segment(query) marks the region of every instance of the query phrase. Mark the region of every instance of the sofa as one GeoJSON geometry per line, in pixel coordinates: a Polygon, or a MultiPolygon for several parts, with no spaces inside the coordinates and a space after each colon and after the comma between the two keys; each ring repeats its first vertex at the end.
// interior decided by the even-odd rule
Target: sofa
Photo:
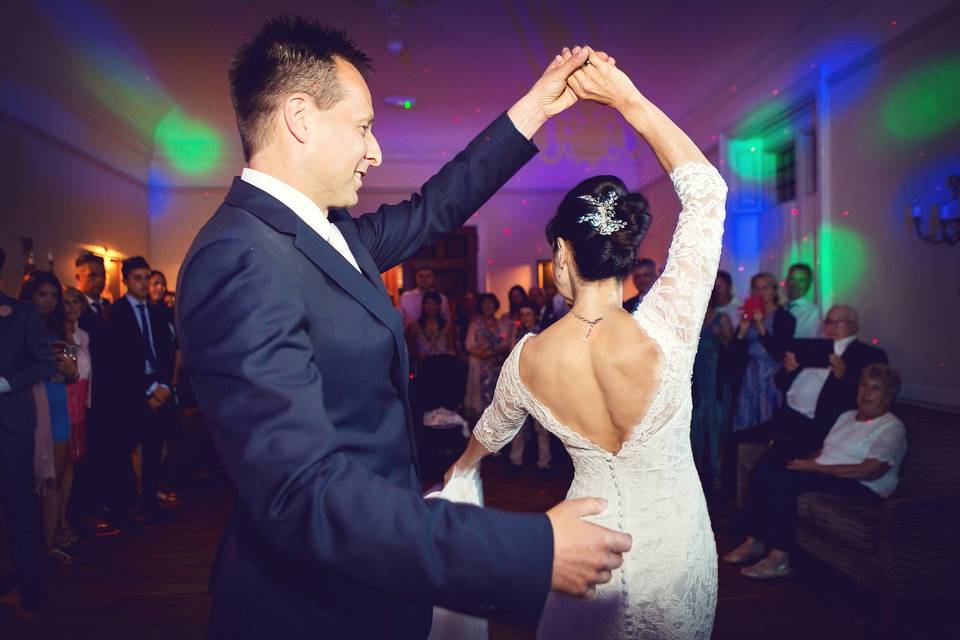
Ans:
{"type": "MultiPolygon", "coordinates": [[[[907,427],[908,450],[901,467],[900,482],[896,493],[876,505],[834,495],[805,492],[798,499],[798,543],[802,550],[848,576],[865,589],[882,595],[885,600],[943,600],[960,602],[960,471],[960,415],[908,405],[899,405],[893,410],[907,427]]],[[[764,444],[742,443],[737,448],[737,498],[741,505],[749,489],[749,474],[766,449],[764,444]]]]}

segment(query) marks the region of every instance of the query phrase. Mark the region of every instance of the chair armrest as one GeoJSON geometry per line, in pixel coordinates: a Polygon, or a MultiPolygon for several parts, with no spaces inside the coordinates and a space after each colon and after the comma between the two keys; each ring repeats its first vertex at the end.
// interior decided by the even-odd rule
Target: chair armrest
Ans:
{"type": "Polygon", "coordinates": [[[879,535],[879,559],[884,591],[893,596],[945,597],[956,592],[956,582],[960,567],[960,495],[914,498],[894,498],[884,502],[879,535]]]}

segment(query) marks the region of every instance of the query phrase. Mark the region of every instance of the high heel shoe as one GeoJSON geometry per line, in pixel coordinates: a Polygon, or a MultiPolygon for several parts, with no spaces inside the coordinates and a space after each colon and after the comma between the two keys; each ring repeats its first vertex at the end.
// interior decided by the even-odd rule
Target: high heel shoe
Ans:
{"type": "Polygon", "coordinates": [[[739,564],[754,561],[764,556],[766,552],[766,548],[762,542],[752,542],[748,540],[732,551],[724,555],[721,560],[724,564],[739,564]]]}

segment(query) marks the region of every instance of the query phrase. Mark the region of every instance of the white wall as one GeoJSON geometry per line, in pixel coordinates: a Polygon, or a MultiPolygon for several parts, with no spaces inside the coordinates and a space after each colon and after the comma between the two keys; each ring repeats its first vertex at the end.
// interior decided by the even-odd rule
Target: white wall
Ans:
{"type": "MultiPolygon", "coordinates": [[[[900,370],[905,383],[902,399],[960,408],[960,341],[956,337],[956,323],[960,315],[960,247],[926,245],[915,237],[913,229],[904,222],[903,207],[916,197],[926,204],[939,199],[948,173],[960,173],[960,121],[954,116],[931,111],[927,118],[941,117],[948,124],[931,135],[906,138],[891,134],[884,115],[894,90],[929,66],[948,59],[960,63],[960,46],[955,35],[960,28],[960,9],[953,6],[874,40],[875,45],[843,60],[844,64],[821,70],[819,79],[809,75],[796,82],[792,94],[814,93],[820,115],[818,123],[818,185],[820,229],[798,235],[816,234],[815,272],[825,303],[846,302],[861,310],[861,338],[887,349],[892,364],[900,370]]],[[[765,255],[768,248],[782,245],[783,215],[789,215],[789,203],[759,211],[759,225],[746,230],[758,234],[761,255],[739,255],[732,245],[738,222],[732,215],[722,264],[735,275],[742,295],[750,269],[740,274],[735,269],[741,262],[776,271],[785,257],[765,255]]],[[[683,125],[693,131],[733,132],[746,114],[772,98],[756,93],[735,98],[727,96],[711,110],[701,111],[683,125]]],[[[765,87],[784,86],[784,70],[803,56],[766,63],[739,80],[740,86],[765,87]]],[[[950,88],[949,81],[942,91],[957,91],[956,78],[950,88]]],[[[723,157],[725,175],[731,175],[731,168],[723,157]]],[[[875,24],[883,14],[875,10],[875,24]]]]}
{"type": "Polygon", "coordinates": [[[104,246],[127,255],[149,255],[149,225],[147,217],[147,193],[144,185],[96,158],[97,149],[78,149],[34,129],[17,126],[0,116],[0,173],[3,177],[5,204],[0,210],[0,243],[7,255],[1,286],[6,293],[16,296],[22,271],[21,237],[33,237],[38,267],[47,269],[47,252],[53,252],[56,275],[66,284],[75,283],[73,262],[82,245],[104,246]]]}
{"type": "MultiPolygon", "coordinates": [[[[955,12],[951,19],[930,24],[916,39],[902,44],[853,74],[827,84],[831,102],[852,105],[831,118],[829,130],[829,164],[823,176],[830,182],[827,212],[833,224],[861,241],[865,267],[858,281],[843,292],[842,299],[853,304],[863,313],[862,336],[877,339],[905,378],[904,397],[960,408],[960,340],[957,335],[957,322],[960,317],[960,246],[928,245],[916,238],[913,229],[906,225],[901,208],[916,198],[926,205],[940,199],[935,187],[944,185],[948,173],[960,174],[960,123],[954,114],[953,126],[933,135],[903,139],[889,133],[883,114],[894,88],[929,65],[951,58],[960,66],[960,46],[956,35],[960,29],[960,12],[955,12]],[[866,78],[873,78],[864,91],[866,78]]],[[[833,278],[842,279],[850,265],[843,252],[843,242],[833,258],[833,278]]],[[[953,92],[956,96],[958,79],[954,78],[953,92]]]]}

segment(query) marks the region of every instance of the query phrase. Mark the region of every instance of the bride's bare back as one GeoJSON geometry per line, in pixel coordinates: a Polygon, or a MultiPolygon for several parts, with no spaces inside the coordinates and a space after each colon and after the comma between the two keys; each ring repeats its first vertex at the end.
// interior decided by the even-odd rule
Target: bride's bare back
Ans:
{"type": "Polygon", "coordinates": [[[519,364],[520,377],[529,391],[559,422],[598,446],[612,453],[617,453],[647,412],[657,388],[661,354],[657,345],[626,311],[618,309],[611,312],[596,325],[587,341],[582,340],[590,327],[569,313],[541,334],[528,340],[524,345],[519,364]]]}

